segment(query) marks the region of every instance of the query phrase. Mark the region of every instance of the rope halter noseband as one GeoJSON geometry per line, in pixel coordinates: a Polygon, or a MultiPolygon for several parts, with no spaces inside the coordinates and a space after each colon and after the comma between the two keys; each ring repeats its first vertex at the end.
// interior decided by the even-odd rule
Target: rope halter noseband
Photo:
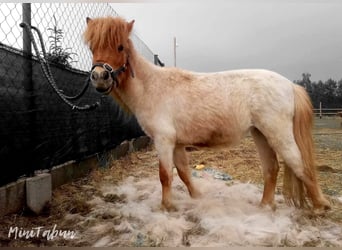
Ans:
{"type": "Polygon", "coordinates": [[[96,63],[95,65],[94,63],[91,69],[91,71],[92,73],[96,66],[97,67],[102,67],[107,73],[108,71],[109,76],[112,78],[114,87],[118,87],[119,82],[118,79],[119,74],[125,72],[127,68],[126,63],[124,64],[119,68],[115,70],[114,71],[113,67],[106,63],[96,63]]]}
{"type": "MultiPolygon", "coordinates": [[[[111,77],[113,81],[112,86],[108,92],[109,93],[112,88],[113,87],[117,88],[119,84],[118,76],[122,73],[126,72],[127,69],[129,65],[129,55],[127,58],[127,62],[117,69],[114,70],[112,66],[107,63],[101,63],[103,62],[96,63],[92,65],[91,71],[92,73],[96,66],[97,67],[102,67],[108,74],[108,78],[109,76],[111,77]]],[[[134,73],[131,67],[130,66],[130,70],[132,78],[134,78],[134,73]]],[[[103,80],[109,79],[106,77],[105,77],[106,79],[103,80]]],[[[92,75],[91,76],[92,78],[92,75]]]]}

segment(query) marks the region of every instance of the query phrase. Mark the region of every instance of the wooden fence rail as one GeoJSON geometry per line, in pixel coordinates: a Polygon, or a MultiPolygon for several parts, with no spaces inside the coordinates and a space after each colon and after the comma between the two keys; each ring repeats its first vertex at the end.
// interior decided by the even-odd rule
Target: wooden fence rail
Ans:
{"type": "Polygon", "coordinates": [[[316,109],[313,109],[315,117],[316,116],[319,116],[321,119],[323,115],[326,116],[338,116],[342,117],[342,108],[322,108],[322,104],[320,102],[320,107],[316,109]]]}

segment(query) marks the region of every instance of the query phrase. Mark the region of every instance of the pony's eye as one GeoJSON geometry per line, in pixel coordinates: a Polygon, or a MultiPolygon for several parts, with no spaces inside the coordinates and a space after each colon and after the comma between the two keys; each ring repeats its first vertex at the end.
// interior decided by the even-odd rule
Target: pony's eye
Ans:
{"type": "Polygon", "coordinates": [[[119,45],[118,48],[119,53],[120,52],[124,49],[123,45],[119,45]]]}

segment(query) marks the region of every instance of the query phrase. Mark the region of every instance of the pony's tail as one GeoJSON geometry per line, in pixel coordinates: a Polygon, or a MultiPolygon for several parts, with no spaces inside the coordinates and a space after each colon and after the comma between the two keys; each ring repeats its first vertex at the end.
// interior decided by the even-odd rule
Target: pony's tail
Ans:
{"type": "MultiPolygon", "coordinates": [[[[293,131],[296,143],[300,151],[304,168],[304,173],[313,183],[317,183],[314,154],[314,146],[312,134],[313,114],[313,107],[310,98],[303,87],[295,84],[294,87],[294,96],[295,108],[293,122],[293,131]]],[[[297,207],[308,207],[307,198],[308,194],[303,182],[294,173],[292,169],[285,164],[284,172],[283,191],[284,197],[287,203],[292,204],[297,207]]]]}

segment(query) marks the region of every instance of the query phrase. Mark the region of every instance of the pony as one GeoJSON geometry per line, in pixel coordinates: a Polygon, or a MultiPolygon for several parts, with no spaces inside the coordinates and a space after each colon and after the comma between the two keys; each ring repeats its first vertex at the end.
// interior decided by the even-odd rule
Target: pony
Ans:
{"type": "Polygon", "coordinates": [[[136,51],[130,37],[135,20],[128,22],[120,17],[103,17],[91,19],[86,17],[87,25],[82,37],[92,53],[93,66],[90,74],[91,82],[98,92],[112,96],[126,110],[134,114],[144,132],[152,139],[158,154],[159,164],[159,174],[162,190],[161,204],[163,209],[171,210],[177,209],[172,201],[171,190],[173,178],[173,167],[176,167],[179,176],[186,186],[191,198],[197,198],[202,195],[191,180],[191,170],[188,166],[187,146],[204,147],[217,147],[235,145],[250,132],[254,139],[261,162],[264,182],[264,188],[260,206],[268,206],[276,210],[274,197],[279,168],[278,156],[285,161],[283,188],[283,194],[287,203],[299,208],[309,208],[322,211],[331,208],[330,203],[324,196],[319,185],[315,168],[314,155],[314,145],[311,131],[313,118],[311,101],[304,88],[296,85],[286,78],[272,71],[259,69],[246,69],[207,73],[194,72],[174,67],[159,67],[149,62],[136,51]]]}

